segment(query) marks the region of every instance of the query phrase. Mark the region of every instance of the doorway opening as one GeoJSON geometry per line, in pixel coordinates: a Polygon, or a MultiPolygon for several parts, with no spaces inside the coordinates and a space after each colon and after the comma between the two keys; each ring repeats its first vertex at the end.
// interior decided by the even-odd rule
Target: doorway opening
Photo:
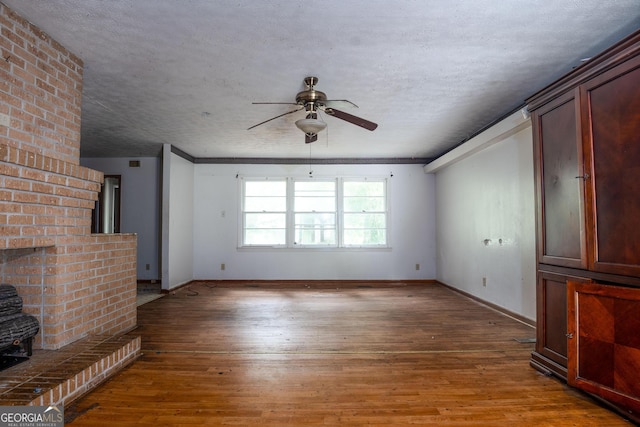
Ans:
{"type": "Polygon", "coordinates": [[[92,233],[120,233],[120,199],[121,175],[105,175],[101,191],[99,194],[96,206],[93,212],[91,229],[92,233]]]}

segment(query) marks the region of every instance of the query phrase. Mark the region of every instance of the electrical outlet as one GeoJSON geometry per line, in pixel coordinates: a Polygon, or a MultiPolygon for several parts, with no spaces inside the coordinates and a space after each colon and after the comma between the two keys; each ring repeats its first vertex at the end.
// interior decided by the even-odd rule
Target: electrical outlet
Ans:
{"type": "Polygon", "coordinates": [[[4,126],[9,127],[10,125],[10,119],[9,115],[5,114],[0,114],[0,126],[4,126]]]}
{"type": "Polygon", "coordinates": [[[146,266],[146,270],[150,270],[150,264],[147,263],[146,266]]]}
{"type": "Polygon", "coordinates": [[[420,270],[420,265],[421,264],[417,263],[415,265],[415,270],[420,270]]]}
{"type": "Polygon", "coordinates": [[[220,269],[224,271],[226,267],[225,263],[221,263],[220,268],[220,269]]]}
{"type": "Polygon", "coordinates": [[[485,287],[487,286],[487,281],[486,277],[483,277],[482,280],[482,286],[485,287]]]}

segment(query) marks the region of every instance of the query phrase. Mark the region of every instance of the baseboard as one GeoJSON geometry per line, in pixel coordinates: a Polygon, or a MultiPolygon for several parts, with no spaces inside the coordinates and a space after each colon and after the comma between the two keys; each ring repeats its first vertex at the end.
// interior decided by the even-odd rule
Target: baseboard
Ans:
{"type": "Polygon", "coordinates": [[[162,290],[163,293],[170,293],[182,288],[197,284],[205,284],[223,287],[258,287],[289,288],[314,288],[318,289],[325,288],[372,288],[432,285],[437,284],[437,280],[429,279],[391,280],[265,280],[261,279],[253,280],[242,279],[238,280],[210,279],[203,279],[201,280],[192,280],[169,290],[162,290]]]}
{"type": "Polygon", "coordinates": [[[477,302],[487,306],[492,309],[512,318],[522,323],[535,328],[536,326],[536,321],[528,318],[485,300],[482,299],[476,296],[444,283],[436,280],[434,282],[464,296],[477,302]]]}

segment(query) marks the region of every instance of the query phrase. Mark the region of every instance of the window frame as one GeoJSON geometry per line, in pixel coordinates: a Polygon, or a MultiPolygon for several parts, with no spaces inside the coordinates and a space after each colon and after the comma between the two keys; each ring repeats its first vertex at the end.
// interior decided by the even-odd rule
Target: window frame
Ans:
{"type": "MultiPolygon", "coordinates": [[[[376,248],[389,247],[389,227],[390,209],[388,189],[388,181],[386,177],[384,178],[357,177],[358,178],[345,177],[340,180],[339,189],[340,193],[338,196],[340,210],[339,214],[340,224],[339,238],[340,238],[339,246],[345,248],[376,248]],[[382,182],[383,186],[384,207],[385,223],[385,244],[349,244],[345,243],[345,215],[347,215],[344,205],[345,200],[344,187],[345,182],[382,182]]],[[[352,214],[354,212],[349,211],[348,214],[352,214]]],[[[381,211],[373,211],[377,213],[381,211]]]]}
{"type": "Polygon", "coordinates": [[[286,178],[269,177],[244,179],[242,176],[240,179],[240,204],[239,237],[240,246],[245,247],[284,248],[288,246],[289,204],[288,206],[289,197],[288,193],[289,185],[286,178]],[[262,213],[284,213],[285,217],[285,225],[284,229],[285,235],[284,243],[280,244],[276,243],[260,244],[245,244],[245,235],[247,219],[247,213],[259,213],[256,211],[245,211],[246,193],[246,187],[245,183],[248,182],[263,182],[267,181],[274,182],[285,182],[285,211],[268,211],[263,210],[262,213]]]}
{"type": "Polygon", "coordinates": [[[306,178],[290,178],[291,195],[291,224],[287,224],[287,231],[291,231],[289,234],[291,238],[291,243],[292,247],[301,248],[335,248],[339,246],[339,230],[340,224],[339,203],[339,196],[338,191],[340,184],[338,178],[306,178]],[[295,218],[297,214],[311,213],[316,211],[306,211],[296,210],[295,204],[296,200],[296,182],[324,182],[333,184],[334,211],[324,211],[319,213],[334,214],[334,227],[335,241],[332,243],[319,244],[307,243],[300,243],[296,241],[297,229],[297,223],[295,218]]]}

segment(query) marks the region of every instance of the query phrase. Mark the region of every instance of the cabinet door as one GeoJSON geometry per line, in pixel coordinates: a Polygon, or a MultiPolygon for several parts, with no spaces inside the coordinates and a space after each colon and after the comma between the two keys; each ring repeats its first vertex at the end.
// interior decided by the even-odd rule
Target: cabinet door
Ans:
{"type": "Polygon", "coordinates": [[[545,105],[533,113],[534,133],[534,156],[536,164],[537,221],[538,259],[539,263],[578,268],[586,268],[588,264],[586,250],[583,188],[583,161],[580,128],[580,118],[578,97],[580,93],[576,90],[545,105]]]}
{"type": "Polygon", "coordinates": [[[567,381],[571,385],[601,397],[624,408],[628,413],[636,418],[640,415],[640,333],[640,315],[640,289],[569,281],[568,288],[569,340],[569,352],[567,381]]]}
{"type": "Polygon", "coordinates": [[[592,214],[588,216],[587,221],[591,241],[589,257],[592,270],[631,276],[640,276],[640,57],[636,57],[584,84],[582,88],[583,120],[588,120],[589,126],[585,126],[583,137],[591,168],[591,178],[587,182],[587,205],[592,214]]]}
{"type": "MultiPolygon", "coordinates": [[[[537,307],[537,325],[536,352],[545,358],[564,368],[567,366],[567,299],[566,277],[546,272],[538,272],[537,307]]],[[[547,365],[549,369],[554,369],[553,365],[547,365]]],[[[567,372],[555,372],[562,375],[567,372]]]]}

